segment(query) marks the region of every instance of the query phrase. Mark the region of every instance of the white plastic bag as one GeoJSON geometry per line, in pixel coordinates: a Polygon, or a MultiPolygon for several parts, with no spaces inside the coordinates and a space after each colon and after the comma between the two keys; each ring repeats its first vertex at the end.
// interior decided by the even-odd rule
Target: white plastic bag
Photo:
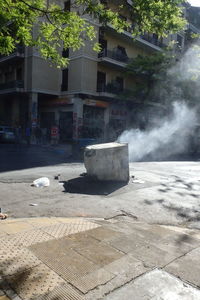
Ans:
{"type": "Polygon", "coordinates": [[[39,178],[33,181],[33,186],[38,187],[46,187],[50,185],[50,181],[49,180],[47,177],[43,177],[39,178]]]}

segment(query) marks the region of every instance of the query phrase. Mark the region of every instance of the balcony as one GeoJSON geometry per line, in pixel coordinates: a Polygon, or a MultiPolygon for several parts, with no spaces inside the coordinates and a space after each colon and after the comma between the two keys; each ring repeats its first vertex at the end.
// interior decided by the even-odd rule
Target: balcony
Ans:
{"type": "Polygon", "coordinates": [[[102,62],[114,65],[119,67],[123,67],[124,68],[130,61],[130,60],[127,55],[121,53],[116,50],[112,50],[104,49],[99,53],[99,57],[102,62]]]}
{"type": "Polygon", "coordinates": [[[112,82],[107,84],[103,83],[97,83],[97,92],[102,93],[117,94],[123,92],[124,88],[117,83],[119,82],[112,82]]]}
{"type": "Polygon", "coordinates": [[[162,51],[162,48],[166,47],[168,45],[166,45],[161,41],[157,38],[153,37],[153,35],[147,34],[146,34],[133,38],[131,31],[132,30],[128,28],[127,31],[121,32],[123,33],[118,33],[111,25],[107,25],[109,26],[102,27],[102,32],[105,31],[111,32],[112,34],[118,38],[119,38],[119,36],[123,39],[129,42],[130,42],[130,39],[140,47],[148,49],[151,51],[162,51]]]}
{"type": "Polygon", "coordinates": [[[12,53],[8,55],[0,55],[0,62],[3,62],[8,60],[15,59],[15,60],[19,58],[24,58],[25,54],[25,47],[23,46],[17,46],[13,53],[12,53]]]}
{"type": "Polygon", "coordinates": [[[24,87],[24,81],[22,80],[16,80],[14,81],[3,83],[0,84],[0,91],[8,90],[17,91],[19,89],[23,89],[24,87]]]}
{"type": "Polygon", "coordinates": [[[141,35],[140,38],[152,44],[161,48],[166,47],[166,45],[160,40],[158,40],[160,39],[149,34],[143,34],[145,35],[141,35]]]}

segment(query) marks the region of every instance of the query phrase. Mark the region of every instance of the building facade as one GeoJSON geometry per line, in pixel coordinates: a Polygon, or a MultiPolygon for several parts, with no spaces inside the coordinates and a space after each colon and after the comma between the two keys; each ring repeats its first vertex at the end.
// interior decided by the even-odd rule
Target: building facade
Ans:
{"type": "MultiPolygon", "coordinates": [[[[134,59],[138,55],[151,55],[163,49],[173,38],[182,48],[184,44],[184,34],[180,33],[161,40],[154,34],[146,34],[133,40],[130,32],[117,33],[111,26],[102,27],[97,21],[91,20],[97,31],[97,38],[102,48],[100,54],[93,51],[92,43],[87,40],[84,47],[77,51],[64,51],[62,56],[69,57],[70,61],[68,67],[61,70],[51,66],[49,62],[42,59],[36,49],[32,48],[18,47],[12,55],[0,57],[0,125],[20,126],[24,131],[27,126],[34,128],[38,126],[45,128],[50,136],[50,128],[55,125],[59,126],[60,143],[71,139],[88,138],[95,139],[99,141],[114,141],[126,128],[143,126],[139,123],[145,122],[145,112],[141,114],[143,107],[141,100],[143,96],[134,97],[134,91],[138,81],[130,76],[126,75],[125,68],[130,59],[134,59]]],[[[146,104],[147,112],[151,111],[152,117],[159,112],[162,104],[150,102],[146,104]]],[[[122,17],[128,19],[129,15],[128,2],[122,17]]],[[[70,1],[62,1],[65,8],[70,9],[70,1]]],[[[114,8],[115,1],[109,1],[109,5],[114,8]]]]}

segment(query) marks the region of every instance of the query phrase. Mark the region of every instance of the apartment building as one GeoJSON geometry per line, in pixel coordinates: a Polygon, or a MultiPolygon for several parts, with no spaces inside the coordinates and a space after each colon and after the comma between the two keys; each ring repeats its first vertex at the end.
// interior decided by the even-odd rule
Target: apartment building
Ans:
{"type": "MultiPolygon", "coordinates": [[[[103,49],[99,54],[93,51],[91,42],[87,41],[84,47],[77,51],[64,51],[62,56],[69,57],[70,61],[69,67],[60,70],[51,66],[48,61],[41,58],[36,49],[32,48],[18,47],[15,52],[8,56],[0,56],[0,123],[9,125],[25,127],[30,126],[50,129],[52,125],[58,124],[60,131],[60,141],[64,142],[69,139],[92,138],[102,141],[109,141],[114,140],[124,130],[129,127],[140,126],[146,117],[145,112],[148,112],[148,116],[158,114],[162,105],[154,102],[146,103],[146,110],[141,114],[143,107],[140,95],[136,98],[134,94],[137,79],[126,75],[125,68],[130,59],[134,59],[138,54],[145,55],[151,55],[163,49],[173,37],[182,47],[184,43],[184,35],[180,34],[164,39],[160,39],[154,34],[146,34],[133,39],[129,30],[119,34],[110,26],[102,27],[96,20],[91,20],[97,31],[97,37],[103,49]],[[141,115],[138,119],[138,111],[141,115]]],[[[122,18],[129,18],[128,0],[127,5],[123,12],[122,18]]],[[[70,1],[62,1],[65,9],[70,9],[70,1]]],[[[115,1],[108,1],[109,5],[114,8],[115,1]]]]}

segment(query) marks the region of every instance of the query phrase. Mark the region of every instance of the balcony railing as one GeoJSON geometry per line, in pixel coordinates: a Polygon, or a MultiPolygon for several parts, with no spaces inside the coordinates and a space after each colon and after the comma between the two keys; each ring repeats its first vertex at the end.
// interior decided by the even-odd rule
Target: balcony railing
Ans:
{"type": "Polygon", "coordinates": [[[0,55],[0,59],[4,59],[4,58],[8,59],[12,57],[19,56],[23,56],[25,52],[25,48],[24,46],[20,46],[18,45],[14,51],[12,51],[14,52],[8,55],[0,55]]]}
{"type": "Polygon", "coordinates": [[[14,81],[3,83],[0,84],[0,90],[15,89],[20,88],[24,88],[24,81],[22,80],[16,80],[14,81]]]}
{"type": "Polygon", "coordinates": [[[140,38],[146,41],[147,41],[152,44],[161,48],[166,47],[166,46],[162,41],[157,38],[147,34],[143,34],[145,35],[140,35],[140,38]]]}
{"type": "Polygon", "coordinates": [[[127,55],[125,55],[115,50],[113,50],[103,49],[99,54],[99,58],[101,58],[106,57],[120,62],[127,63],[130,61],[130,60],[127,55]]]}
{"type": "Polygon", "coordinates": [[[107,85],[103,83],[97,83],[97,92],[101,92],[115,94],[122,92],[123,92],[124,88],[121,86],[116,82],[111,82],[113,83],[108,83],[107,85]]]}

